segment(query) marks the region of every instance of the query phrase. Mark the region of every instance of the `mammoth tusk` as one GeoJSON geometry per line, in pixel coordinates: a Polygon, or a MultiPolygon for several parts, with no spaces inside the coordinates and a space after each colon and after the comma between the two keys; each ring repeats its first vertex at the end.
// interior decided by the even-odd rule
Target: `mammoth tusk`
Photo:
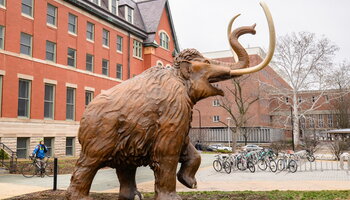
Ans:
{"type": "Polygon", "coordinates": [[[233,23],[237,17],[238,17],[242,14],[238,14],[232,18],[229,23],[227,33],[228,39],[230,43],[230,36],[232,32],[232,27],[233,23]]]}
{"type": "MultiPolygon", "coordinates": [[[[273,21],[272,16],[268,7],[267,6],[264,2],[260,2],[260,4],[264,11],[265,15],[266,16],[269,28],[269,49],[267,54],[264,60],[259,64],[255,66],[247,68],[232,70],[230,71],[230,75],[233,76],[237,76],[251,73],[256,72],[262,69],[268,65],[272,58],[274,53],[276,40],[274,24],[273,21]]],[[[236,18],[240,15],[236,15],[230,22],[228,32],[232,31],[230,29],[235,18],[236,18]]]]}

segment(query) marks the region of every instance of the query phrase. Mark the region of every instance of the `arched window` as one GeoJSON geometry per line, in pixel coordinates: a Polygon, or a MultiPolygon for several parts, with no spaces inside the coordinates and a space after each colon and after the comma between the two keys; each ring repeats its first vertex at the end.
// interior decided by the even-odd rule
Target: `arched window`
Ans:
{"type": "Polygon", "coordinates": [[[160,32],[160,46],[166,49],[169,49],[169,36],[164,32],[160,32]]]}
{"type": "Polygon", "coordinates": [[[163,62],[159,60],[158,60],[156,64],[158,66],[162,67],[163,66],[163,62]]]}

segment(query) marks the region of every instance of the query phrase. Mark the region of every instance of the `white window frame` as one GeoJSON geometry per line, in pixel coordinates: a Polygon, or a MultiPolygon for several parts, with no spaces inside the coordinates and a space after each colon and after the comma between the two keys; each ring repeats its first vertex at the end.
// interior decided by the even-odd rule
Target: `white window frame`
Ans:
{"type": "Polygon", "coordinates": [[[89,90],[85,90],[85,107],[88,106],[89,103],[93,100],[94,96],[94,91],[89,90]],[[86,103],[87,95],[87,94],[91,94],[91,98],[88,104],[86,104],[87,102],[86,103]]]}
{"type": "Polygon", "coordinates": [[[125,20],[130,23],[133,24],[134,24],[134,12],[133,8],[129,7],[130,6],[125,6],[125,10],[126,8],[125,13],[125,20]],[[129,14],[131,17],[131,21],[129,21],[129,17],[128,19],[129,14]]]}
{"type": "Polygon", "coordinates": [[[4,37],[0,38],[2,39],[2,42],[0,44],[0,49],[4,49],[5,43],[5,26],[0,25],[1,31],[0,29],[0,34],[4,37]]]}
{"type": "Polygon", "coordinates": [[[117,35],[116,48],[117,52],[122,53],[123,47],[123,37],[119,35],[117,35]],[[118,46],[119,42],[118,44],[119,39],[120,37],[120,49],[119,51],[118,46]]]}
{"type": "Polygon", "coordinates": [[[68,33],[69,33],[75,36],[77,35],[77,31],[78,21],[78,16],[75,15],[71,13],[68,13],[68,25],[67,23],[68,27],[68,33]],[[70,16],[74,16],[75,17],[74,32],[71,32],[69,29],[70,21],[69,20],[70,16]]]}
{"type": "Polygon", "coordinates": [[[121,64],[117,64],[116,67],[116,78],[122,80],[123,76],[123,65],[121,64]],[[120,65],[120,79],[118,76],[118,68],[120,65]]]}
{"type": "Polygon", "coordinates": [[[133,55],[134,57],[142,59],[142,42],[138,41],[139,40],[134,39],[133,44],[133,55]]]}
{"type": "Polygon", "coordinates": [[[67,66],[76,68],[77,60],[77,53],[76,49],[70,48],[68,46],[67,53],[67,66]],[[69,65],[68,62],[69,64],[68,59],[70,58],[69,55],[69,50],[73,50],[74,52],[74,66],[69,65]]]}
{"type": "Polygon", "coordinates": [[[55,97],[56,85],[47,83],[45,83],[44,86],[44,119],[54,120],[55,116],[55,97]],[[45,97],[46,85],[51,86],[52,86],[53,92],[52,90],[53,94],[53,100],[51,101],[46,100],[45,97]],[[46,102],[51,103],[52,103],[52,117],[45,117],[45,104],[46,102]]]}
{"type": "Polygon", "coordinates": [[[102,75],[109,76],[109,60],[106,59],[102,59],[102,75]],[[107,64],[107,74],[105,74],[103,73],[104,67],[104,62],[108,63],[107,64]]]}
{"type": "MultiPolygon", "coordinates": [[[[56,43],[52,42],[53,41],[46,40],[46,48],[45,55],[45,59],[52,62],[56,62],[56,50],[57,52],[56,47],[57,49],[56,45],[57,47],[56,43]],[[48,60],[46,55],[48,51],[47,50],[47,44],[50,43],[54,44],[54,45],[53,60],[48,60]]],[[[51,53],[53,52],[48,52],[51,53]]]]}
{"type": "Polygon", "coordinates": [[[160,47],[161,47],[166,50],[169,50],[170,46],[170,38],[168,34],[164,31],[163,30],[159,32],[159,36],[160,44],[159,42],[160,47]],[[162,35],[166,37],[164,39],[162,36],[162,35]],[[167,38],[167,42],[166,40],[167,38]]]}
{"type": "Polygon", "coordinates": [[[54,24],[48,23],[48,21],[46,21],[47,25],[50,26],[57,28],[57,12],[58,8],[55,6],[49,3],[47,5],[47,19],[48,17],[49,16],[54,17],[54,24]],[[52,16],[48,14],[49,5],[50,6],[52,6],[55,10],[55,14],[54,12],[55,16],[52,16]]]}
{"type": "MultiPolygon", "coordinates": [[[[28,105],[27,115],[25,116],[19,116],[18,113],[19,106],[18,105],[18,101],[17,104],[17,114],[18,118],[22,118],[29,119],[31,115],[30,116],[31,112],[31,91],[32,93],[31,88],[32,84],[31,82],[33,81],[29,80],[20,78],[19,80],[18,78],[18,85],[20,81],[23,81],[28,82],[28,95],[27,100],[28,98],[28,103],[27,107],[28,105]]],[[[19,84],[18,87],[18,94],[17,98],[18,100],[20,99],[19,94],[19,84]]]]}
{"type": "Polygon", "coordinates": [[[119,0],[109,0],[109,9],[111,13],[117,16],[118,16],[118,11],[119,3],[118,5],[119,0]],[[113,9],[113,2],[115,2],[116,11],[114,14],[113,9]]]}
{"type": "Polygon", "coordinates": [[[65,155],[68,156],[75,156],[75,139],[77,138],[73,137],[66,137],[66,145],[65,143],[66,146],[65,151],[65,155]],[[72,154],[70,155],[71,154],[67,154],[67,140],[68,138],[72,139],[72,146],[68,146],[71,148],[72,148],[72,154]]]}
{"type": "Polygon", "coordinates": [[[3,4],[0,4],[0,8],[6,9],[6,0],[2,0],[4,1],[3,4]]]}
{"type": "Polygon", "coordinates": [[[28,56],[32,56],[33,47],[32,42],[33,44],[33,36],[24,32],[21,32],[20,39],[20,54],[28,56]],[[21,52],[21,46],[23,45],[27,46],[27,44],[22,44],[22,34],[25,35],[31,36],[30,37],[30,46],[29,44],[30,48],[30,52],[29,55],[21,52]]]}
{"type": "Polygon", "coordinates": [[[214,116],[213,117],[213,122],[219,122],[220,120],[220,116],[216,115],[214,116]]]}
{"type": "Polygon", "coordinates": [[[92,23],[88,21],[86,24],[86,39],[89,41],[94,42],[95,34],[95,24],[92,23]],[[91,31],[92,35],[92,39],[88,38],[88,34],[87,33],[89,32],[88,27],[89,24],[93,25],[92,26],[92,33],[91,31]]]}
{"type": "Polygon", "coordinates": [[[108,48],[109,48],[110,42],[110,31],[109,31],[105,29],[103,29],[102,32],[102,41],[103,47],[108,48]],[[107,33],[107,38],[103,37],[106,36],[103,34],[107,33]],[[107,44],[105,44],[105,40],[106,40],[107,44]]]}
{"type": "Polygon", "coordinates": [[[213,102],[212,106],[213,105],[215,107],[221,106],[220,105],[220,103],[218,99],[214,99],[213,102]]]}
{"type": "Polygon", "coordinates": [[[85,63],[86,61],[85,66],[86,71],[94,72],[94,55],[92,54],[87,53],[86,56],[85,63]],[[92,57],[92,62],[91,63],[92,67],[91,65],[91,71],[87,69],[87,63],[88,65],[87,60],[88,55],[92,57]]]}
{"type": "Polygon", "coordinates": [[[157,66],[163,67],[164,65],[162,61],[158,60],[156,63],[156,67],[157,66]]]}
{"type": "Polygon", "coordinates": [[[23,4],[23,0],[21,0],[21,12],[22,16],[29,17],[27,18],[33,19],[34,13],[34,0],[31,0],[31,5],[29,5],[23,4]],[[22,10],[23,6],[24,5],[30,7],[31,7],[31,15],[29,15],[25,13],[24,14],[22,10]]]}
{"type": "Polygon", "coordinates": [[[69,121],[74,121],[76,116],[75,117],[76,113],[76,88],[72,87],[66,87],[66,120],[69,121]],[[73,119],[68,119],[67,116],[67,105],[73,105],[73,119]],[[72,89],[73,91],[73,103],[68,104],[67,100],[68,90],[68,89],[72,89]]]}

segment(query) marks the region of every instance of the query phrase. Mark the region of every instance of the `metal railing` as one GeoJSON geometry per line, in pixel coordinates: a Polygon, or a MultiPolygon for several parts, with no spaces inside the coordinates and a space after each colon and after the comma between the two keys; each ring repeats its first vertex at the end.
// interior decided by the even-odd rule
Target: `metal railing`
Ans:
{"type": "Polygon", "coordinates": [[[315,158],[316,158],[314,162],[310,162],[306,159],[302,158],[297,159],[298,167],[298,171],[346,171],[348,175],[350,171],[350,155],[345,155],[344,157],[343,155],[339,161],[334,158],[336,157],[324,156],[315,156],[315,158]]]}
{"type": "Polygon", "coordinates": [[[2,150],[3,151],[2,156],[0,159],[0,164],[2,167],[6,167],[9,171],[11,173],[12,173],[16,172],[17,168],[17,157],[16,152],[12,150],[7,146],[3,143],[0,142],[0,150],[2,150]],[[8,156],[10,157],[7,159],[5,158],[7,153],[8,156]]]}

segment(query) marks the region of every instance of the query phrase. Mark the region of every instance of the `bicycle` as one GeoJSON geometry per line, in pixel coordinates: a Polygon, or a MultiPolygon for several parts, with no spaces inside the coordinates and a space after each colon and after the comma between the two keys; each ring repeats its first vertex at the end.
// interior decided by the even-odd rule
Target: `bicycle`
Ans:
{"type": "Polygon", "coordinates": [[[218,172],[220,172],[224,166],[225,169],[224,163],[227,157],[228,156],[223,156],[219,154],[219,155],[214,156],[218,158],[217,159],[213,161],[213,168],[218,172]]]}
{"type": "Polygon", "coordinates": [[[43,162],[39,160],[35,157],[31,156],[28,157],[33,161],[31,163],[27,163],[22,166],[21,171],[22,175],[27,178],[30,178],[36,175],[38,175],[42,178],[46,175],[50,177],[52,177],[54,174],[53,164],[52,166],[50,162],[49,164],[48,161],[50,157],[46,157],[49,158],[44,162],[43,162]],[[44,167],[41,166],[43,165],[44,167]]]}
{"type": "Polygon", "coordinates": [[[285,170],[283,169],[290,170],[288,171],[294,173],[296,172],[298,167],[297,163],[293,158],[292,160],[293,155],[288,155],[290,156],[284,155],[283,158],[279,159],[277,163],[277,167],[279,171],[285,170]]]}

